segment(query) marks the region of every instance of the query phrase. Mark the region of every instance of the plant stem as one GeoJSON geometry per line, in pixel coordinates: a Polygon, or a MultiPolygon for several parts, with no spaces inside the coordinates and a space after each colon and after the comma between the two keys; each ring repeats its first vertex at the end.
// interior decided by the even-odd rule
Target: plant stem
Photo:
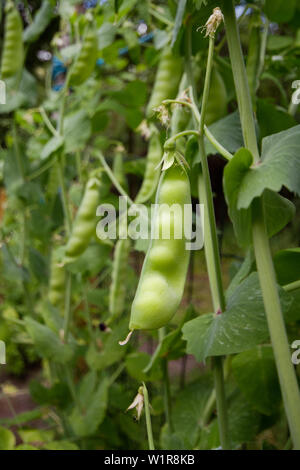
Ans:
{"type": "Polygon", "coordinates": [[[283,286],[283,289],[288,292],[294,291],[295,290],[300,289],[300,280],[298,280],[283,286]]]}
{"type": "MultiPolygon", "coordinates": [[[[291,360],[288,339],[286,334],[276,282],[275,273],[266,229],[263,209],[261,199],[253,204],[253,241],[258,273],[260,281],[268,324],[285,408],[292,438],[295,449],[300,449],[300,395],[296,377],[291,360]]],[[[223,12],[225,19],[226,31],[238,102],[245,145],[253,155],[255,162],[259,162],[259,155],[255,131],[255,125],[245,67],[236,20],[233,1],[223,0],[223,12]]]]}
{"type": "MultiPolygon", "coordinates": [[[[171,405],[171,401],[170,384],[168,368],[168,360],[163,358],[162,361],[163,378],[164,396],[164,405],[166,422],[168,426],[170,432],[173,432],[172,414],[171,405]]],[[[165,329],[164,327],[159,329],[159,340],[160,344],[162,342],[165,335],[165,329]]]]}
{"type": "MultiPolygon", "coordinates": [[[[205,79],[200,118],[199,127],[199,147],[202,171],[199,172],[198,181],[199,197],[200,201],[205,207],[204,221],[205,235],[205,242],[204,247],[208,274],[214,310],[217,315],[225,310],[225,297],[222,282],[221,267],[215,217],[211,184],[208,163],[205,149],[204,136],[205,112],[209,97],[210,83],[213,62],[214,42],[214,37],[209,37],[209,47],[205,79]]],[[[230,441],[228,433],[227,413],[223,369],[223,361],[221,357],[216,357],[213,362],[218,418],[218,422],[221,446],[225,450],[230,449],[230,441]]]]}
{"type": "Polygon", "coordinates": [[[147,434],[148,438],[149,450],[155,450],[154,442],[153,437],[151,420],[150,409],[148,393],[145,383],[143,383],[143,390],[144,402],[145,410],[146,424],[147,434]]]}
{"type": "Polygon", "coordinates": [[[66,271],[66,281],[65,296],[64,317],[64,342],[66,343],[68,342],[68,338],[71,320],[71,313],[72,315],[71,306],[71,301],[72,279],[72,275],[67,269],[66,271]]]}

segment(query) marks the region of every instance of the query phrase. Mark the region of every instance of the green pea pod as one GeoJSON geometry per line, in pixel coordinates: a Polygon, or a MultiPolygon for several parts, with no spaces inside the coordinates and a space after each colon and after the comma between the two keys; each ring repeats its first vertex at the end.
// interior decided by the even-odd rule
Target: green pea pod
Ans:
{"type": "Polygon", "coordinates": [[[163,152],[159,134],[155,126],[152,126],[151,131],[152,133],[149,142],[148,150],[146,158],[146,168],[144,177],[143,182],[135,200],[136,203],[143,203],[150,199],[156,190],[159,178],[159,171],[158,166],[162,158],[163,152]]]}
{"type": "Polygon", "coordinates": [[[24,55],[22,35],[23,33],[23,27],[22,20],[18,11],[10,0],[5,9],[6,13],[5,24],[5,29],[4,44],[2,56],[1,71],[1,76],[3,79],[8,78],[16,74],[23,66],[24,55]]]}
{"type": "Polygon", "coordinates": [[[85,250],[89,244],[92,237],[96,229],[96,210],[100,201],[100,189],[101,183],[99,177],[93,176],[87,182],[82,200],[74,221],[71,235],[65,248],[65,252],[64,263],[74,262],[85,250]]]}
{"type": "Polygon", "coordinates": [[[126,294],[126,279],[128,263],[128,260],[130,252],[130,243],[129,239],[123,239],[117,241],[114,253],[113,267],[112,272],[112,281],[110,286],[109,299],[109,307],[110,317],[108,323],[121,315],[124,309],[124,306],[126,294]]]}
{"type": "Polygon", "coordinates": [[[179,238],[176,234],[178,227],[184,227],[185,222],[190,230],[192,222],[192,214],[188,213],[188,217],[184,217],[184,205],[188,204],[191,208],[191,199],[189,178],[181,165],[173,165],[162,174],[158,187],[156,200],[157,204],[153,222],[154,232],[157,230],[158,237],[153,237],[145,258],[136,294],[132,306],[129,329],[156,329],[165,325],[175,314],[181,301],[183,294],[190,253],[186,248],[186,239],[181,230],[179,238]],[[170,208],[174,203],[181,209],[181,213],[176,212],[172,215],[170,208]],[[167,240],[168,231],[171,235],[167,240]]]}
{"type": "Polygon", "coordinates": [[[61,260],[59,255],[60,249],[57,250],[53,250],[51,258],[50,277],[49,284],[48,297],[51,304],[58,307],[64,305],[65,291],[65,269],[59,263],[61,260]]]}
{"type": "Polygon", "coordinates": [[[72,68],[70,76],[70,85],[80,85],[86,81],[89,78],[95,67],[96,62],[98,53],[98,42],[97,35],[95,29],[92,27],[90,27],[85,35],[81,49],[77,58],[72,68]]]}
{"type": "Polygon", "coordinates": [[[220,119],[227,114],[227,93],[223,78],[215,67],[214,67],[212,72],[210,89],[208,102],[206,107],[205,116],[205,123],[207,126],[220,119]]]}
{"type": "Polygon", "coordinates": [[[181,77],[182,71],[182,62],[181,58],[174,56],[170,48],[167,47],[163,52],[160,60],[151,96],[147,106],[146,115],[148,118],[153,114],[153,109],[159,106],[165,99],[173,99],[176,95],[181,77]]]}

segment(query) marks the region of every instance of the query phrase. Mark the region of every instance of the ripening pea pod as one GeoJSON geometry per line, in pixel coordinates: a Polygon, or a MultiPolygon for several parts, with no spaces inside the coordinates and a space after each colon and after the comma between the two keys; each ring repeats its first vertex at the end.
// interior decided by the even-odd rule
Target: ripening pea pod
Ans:
{"type": "Polygon", "coordinates": [[[94,26],[88,27],[88,29],[84,37],[82,46],[80,51],[74,63],[70,72],[70,77],[69,81],[70,85],[80,85],[86,81],[90,76],[94,70],[97,58],[98,52],[98,40],[96,30],[94,26]]]}
{"type": "Polygon", "coordinates": [[[109,311],[110,315],[109,319],[107,323],[108,324],[116,318],[120,316],[123,312],[124,308],[126,293],[127,284],[126,283],[127,276],[128,260],[130,253],[130,249],[131,245],[129,239],[121,239],[117,241],[115,248],[112,271],[112,277],[109,294],[109,311]]]}
{"type": "Polygon", "coordinates": [[[1,70],[1,78],[8,78],[16,74],[23,67],[24,53],[22,36],[23,32],[23,27],[22,20],[18,11],[12,1],[8,1],[5,9],[6,13],[4,43],[2,55],[1,70]]]}
{"type": "Polygon", "coordinates": [[[153,235],[144,262],[136,294],[132,305],[129,330],[142,329],[155,329],[160,328],[170,321],[176,312],[181,301],[183,293],[190,255],[190,251],[186,249],[186,242],[192,226],[192,219],[190,185],[189,178],[181,165],[173,165],[162,173],[157,191],[156,208],[153,219],[153,235]],[[172,212],[172,207],[177,210],[172,212]]]}
{"type": "Polygon", "coordinates": [[[65,294],[65,270],[60,263],[61,259],[60,254],[60,249],[56,249],[58,250],[53,250],[51,258],[50,274],[48,294],[48,298],[52,305],[59,307],[64,304],[65,294]]]}
{"type": "Polygon", "coordinates": [[[92,237],[96,230],[96,210],[100,201],[100,193],[101,181],[99,176],[93,175],[89,179],[86,185],[83,197],[74,221],[71,235],[65,247],[65,252],[64,263],[73,262],[85,251],[89,244],[92,237]]]}
{"type": "Polygon", "coordinates": [[[227,114],[227,93],[225,84],[223,79],[221,75],[215,66],[212,71],[210,89],[208,102],[206,107],[205,116],[205,124],[208,126],[214,122],[219,120],[227,114]]]}
{"type": "Polygon", "coordinates": [[[153,114],[153,109],[161,105],[162,101],[175,98],[178,88],[182,73],[182,61],[180,57],[175,56],[169,47],[166,47],[161,56],[156,75],[151,95],[146,110],[146,116],[149,117],[153,114]]]}
{"type": "Polygon", "coordinates": [[[146,167],[143,181],[135,200],[136,204],[143,203],[150,199],[154,193],[157,187],[158,182],[160,173],[158,167],[163,155],[163,150],[159,134],[155,126],[153,124],[151,127],[151,135],[149,141],[148,150],[146,158],[146,167]]]}

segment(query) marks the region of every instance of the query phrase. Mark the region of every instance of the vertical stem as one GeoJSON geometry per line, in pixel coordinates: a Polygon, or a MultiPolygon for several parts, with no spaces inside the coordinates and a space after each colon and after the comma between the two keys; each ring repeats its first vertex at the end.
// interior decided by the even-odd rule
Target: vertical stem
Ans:
{"type": "MultiPolygon", "coordinates": [[[[261,199],[253,205],[253,241],[257,267],[272,344],[286,413],[295,450],[300,448],[300,394],[294,369],[291,361],[289,345],[281,309],[280,301],[276,284],[276,280],[266,228],[264,214],[261,199]]],[[[253,113],[239,35],[236,20],[233,1],[225,0],[223,4],[223,10],[230,56],[231,60],[244,138],[246,147],[252,152],[255,162],[259,160],[258,148],[256,139],[253,113]]]]}
{"type": "MultiPolygon", "coordinates": [[[[169,429],[170,432],[173,432],[172,414],[171,405],[171,401],[170,384],[168,368],[168,360],[163,358],[162,363],[163,376],[164,398],[164,405],[166,422],[167,422],[169,429]]],[[[160,328],[159,331],[159,340],[161,343],[165,335],[165,328],[160,328]]]]}
{"type": "Polygon", "coordinates": [[[152,428],[150,411],[150,407],[148,393],[145,383],[143,383],[143,390],[144,402],[145,410],[146,424],[147,434],[148,438],[149,450],[155,450],[154,442],[153,437],[152,428]]]}
{"type": "Polygon", "coordinates": [[[68,336],[70,327],[71,317],[71,295],[72,281],[72,277],[71,273],[67,270],[66,271],[66,282],[65,297],[64,318],[64,342],[67,343],[68,341],[68,336]]]}
{"type": "MultiPolygon", "coordinates": [[[[199,173],[198,182],[199,198],[205,209],[204,219],[205,237],[205,242],[204,247],[210,286],[214,310],[216,314],[225,311],[225,299],[222,281],[221,268],[213,200],[210,176],[207,158],[205,150],[204,139],[205,112],[209,97],[210,83],[213,62],[214,42],[214,38],[210,36],[207,65],[202,102],[199,129],[200,134],[199,141],[199,148],[201,159],[202,172],[199,173]]],[[[223,368],[223,361],[221,357],[216,357],[213,361],[216,397],[218,416],[218,422],[221,446],[225,450],[230,449],[230,441],[228,431],[228,423],[223,368]]]]}

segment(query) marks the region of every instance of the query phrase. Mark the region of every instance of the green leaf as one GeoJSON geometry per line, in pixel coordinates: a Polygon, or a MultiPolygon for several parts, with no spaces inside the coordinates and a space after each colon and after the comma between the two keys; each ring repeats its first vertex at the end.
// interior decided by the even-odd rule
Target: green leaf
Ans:
{"type": "Polygon", "coordinates": [[[50,329],[46,326],[39,323],[27,316],[24,321],[27,331],[34,343],[35,347],[37,351],[41,356],[59,363],[64,364],[68,362],[72,359],[73,355],[73,347],[69,344],[63,344],[56,334],[50,329]]]}
{"type": "Polygon", "coordinates": [[[283,285],[291,283],[295,281],[300,280],[300,248],[289,248],[291,249],[282,250],[276,253],[274,257],[274,266],[276,271],[277,277],[279,284],[283,285]]]}
{"type": "Polygon", "coordinates": [[[175,43],[178,35],[178,34],[183,22],[183,19],[185,11],[187,0],[179,0],[178,3],[176,14],[175,22],[173,30],[171,45],[172,48],[175,43]]]}
{"type": "Polygon", "coordinates": [[[127,355],[125,362],[127,373],[132,377],[139,382],[153,381],[160,380],[161,376],[161,371],[159,367],[151,368],[150,374],[145,373],[144,369],[149,363],[151,356],[144,352],[135,352],[127,355]]]}
{"type": "Polygon", "coordinates": [[[103,332],[100,337],[102,345],[100,350],[96,349],[94,345],[90,345],[86,358],[88,364],[91,369],[102,370],[117,362],[121,360],[126,351],[126,346],[120,346],[118,342],[124,340],[128,333],[128,318],[123,318],[118,324],[114,324],[114,326],[111,332],[103,332]]]}
{"type": "Polygon", "coordinates": [[[269,19],[274,22],[282,23],[289,22],[293,17],[295,13],[296,0],[266,0],[264,10],[269,19]]]}
{"type": "Polygon", "coordinates": [[[14,447],[16,442],[14,434],[9,430],[1,426],[0,427],[0,450],[13,450],[14,447]]]}
{"type": "MultiPolygon", "coordinates": [[[[95,243],[87,248],[83,254],[79,257],[72,263],[68,264],[67,269],[71,272],[75,274],[80,273],[84,275],[88,274],[93,276],[103,269],[107,262],[108,257],[111,250],[111,246],[107,245],[95,243]]],[[[95,221],[95,233],[96,231],[96,219],[95,221]]]]}
{"type": "MultiPolygon", "coordinates": [[[[238,112],[234,112],[214,123],[208,127],[208,128],[216,139],[231,153],[235,153],[239,148],[243,147],[243,138],[239,115],[238,112]]],[[[205,136],[205,148],[207,154],[216,154],[217,152],[214,146],[210,143],[205,136]]]]}
{"type": "Polygon", "coordinates": [[[261,416],[247,401],[241,393],[235,393],[229,402],[228,417],[229,434],[233,448],[237,448],[242,444],[253,440],[260,428],[261,422],[261,416]]]}
{"type": "Polygon", "coordinates": [[[23,37],[23,42],[35,42],[44,31],[55,15],[54,12],[54,8],[50,1],[44,0],[41,6],[35,15],[32,23],[24,30],[23,37]]]}
{"type": "Polygon", "coordinates": [[[41,153],[41,160],[45,160],[62,147],[64,143],[64,140],[62,136],[53,136],[47,143],[43,148],[42,152],[41,153]]]}
{"type": "Polygon", "coordinates": [[[103,23],[99,30],[98,31],[98,49],[101,50],[111,45],[114,41],[117,30],[117,26],[109,22],[107,23],[103,23]]]}
{"type": "Polygon", "coordinates": [[[66,440],[62,440],[60,441],[53,441],[43,446],[43,449],[50,450],[79,450],[79,447],[74,443],[66,440]]]}
{"type": "Polygon", "coordinates": [[[63,133],[65,141],[65,151],[68,153],[74,152],[84,148],[91,134],[91,122],[90,118],[86,112],[82,109],[69,115],[67,115],[64,120],[64,131],[63,133]]]}
{"type": "Polygon", "coordinates": [[[264,138],[266,136],[277,133],[290,128],[296,125],[296,121],[290,114],[283,110],[278,108],[271,103],[265,100],[259,99],[257,101],[257,118],[260,130],[260,138],[264,138]]]}
{"type": "Polygon", "coordinates": [[[283,49],[289,47],[293,42],[293,38],[288,36],[270,35],[269,37],[268,35],[267,46],[267,50],[270,51],[274,51],[283,49]]]}
{"type": "MultiPolygon", "coordinates": [[[[209,314],[205,314],[186,323],[182,329],[183,333],[183,337],[187,342],[187,353],[194,355],[198,362],[203,362],[208,357],[238,353],[249,349],[268,340],[269,336],[268,327],[265,315],[263,299],[257,273],[254,272],[238,286],[228,301],[226,311],[219,315],[209,314]]],[[[279,287],[279,292],[284,313],[288,312],[293,300],[279,287]]]]}
{"type": "MultiPolygon", "coordinates": [[[[244,208],[239,206],[239,201],[242,195],[249,194],[249,186],[244,183],[250,172],[250,168],[252,164],[253,158],[250,152],[246,149],[242,147],[234,156],[226,166],[224,172],[224,177],[223,182],[225,195],[229,210],[229,214],[232,221],[237,239],[241,246],[249,246],[252,241],[252,212],[250,207],[244,208]]],[[[265,210],[268,235],[271,237],[281,230],[294,216],[294,207],[292,203],[278,194],[265,188],[263,195],[263,202],[265,210]]]]}
{"type": "Polygon", "coordinates": [[[31,444],[38,443],[39,446],[43,443],[48,443],[52,441],[54,437],[54,431],[50,430],[27,429],[26,429],[18,429],[18,433],[25,445],[26,444],[31,444]]]}
{"type": "Polygon", "coordinates": [[[22,412],[11,418],[4,418],[0,419],[0,423],[9,426],[19,426],[21,425],[37,419],[41,418],[44,412],[41,408],[35,408],[35,409],[28,411],[22,412]]]}
{"type": "Polygon", "coordinates": [[[272,347],[267,345],[262,345],[248,351],[243,352],[234,357],[232,361],[232,371],[235,379],[240,389],[248,401],[255,409],[264,414],[270,415],[276,411],[281,401],[281,395],[277,372],[273,354],[272,347]]]}
{"type": "Polygon", "coordinates": [[[108,380],[104,379],[101,383],[96,391],[92,396],[86,406],[80,411],[76,406],[69,418],[72,427],[77,436],[81,437],[90,435],[94,433],[97,429],[103,420],[105,416],[107,404],[108,394],[108,386],[109,388],[108,380]]]}
{"type": "Polygon", "coordinates": [[[212,385],[210,380],[206,375],[198,381],[188,385],[183,390],[176,394],[175,401],[172,410],[172,420],[174,428],[174,432],[178,439],[184,443],[185,449],[189,449],[194,448],[198,438],[200,429],[199,425],[200,425],[202,419],[205,406],[212,389],[212,385]]]}
{"type": "Polygon", "coordinates": [[[30,393],[32,397],[35,402],[41,405],[49,405],[54,406],[59,408],[63,408],[67,406],[70,402],[71,397],[69,389],[66,383],[58,382],[54,384],[50,387],[46,387],[41,384],[36,380],[31,380],[29,387],[30,393]]]}
{"type": "Polygon", "coordinates": [[[239,187],[239,192],[237,200],[237,209],[247,209],[255,197],[259,197],[266,188],[278,192],[284,186],[291,191],[300,195],[300,156],[299,152],[300,140],[300,125],[298,125],[286,130],[264,138],[262,144],[262,162],[254,167],[250,168],[252,162],[248,152],[247,163],[249,169],[243,171],[240,175],[241,179],[239,187]]]}
{"type": "Polygon", "coordinates": [[[226,299],[229,299],[233,294],[235,290],[241,282],[245,280],[245,279],[250,273],[253,267],[254,263],[254,255],[252,249],[249,249],[242,264],[230,283],[230,284],[226,291],[226,299]]]}

